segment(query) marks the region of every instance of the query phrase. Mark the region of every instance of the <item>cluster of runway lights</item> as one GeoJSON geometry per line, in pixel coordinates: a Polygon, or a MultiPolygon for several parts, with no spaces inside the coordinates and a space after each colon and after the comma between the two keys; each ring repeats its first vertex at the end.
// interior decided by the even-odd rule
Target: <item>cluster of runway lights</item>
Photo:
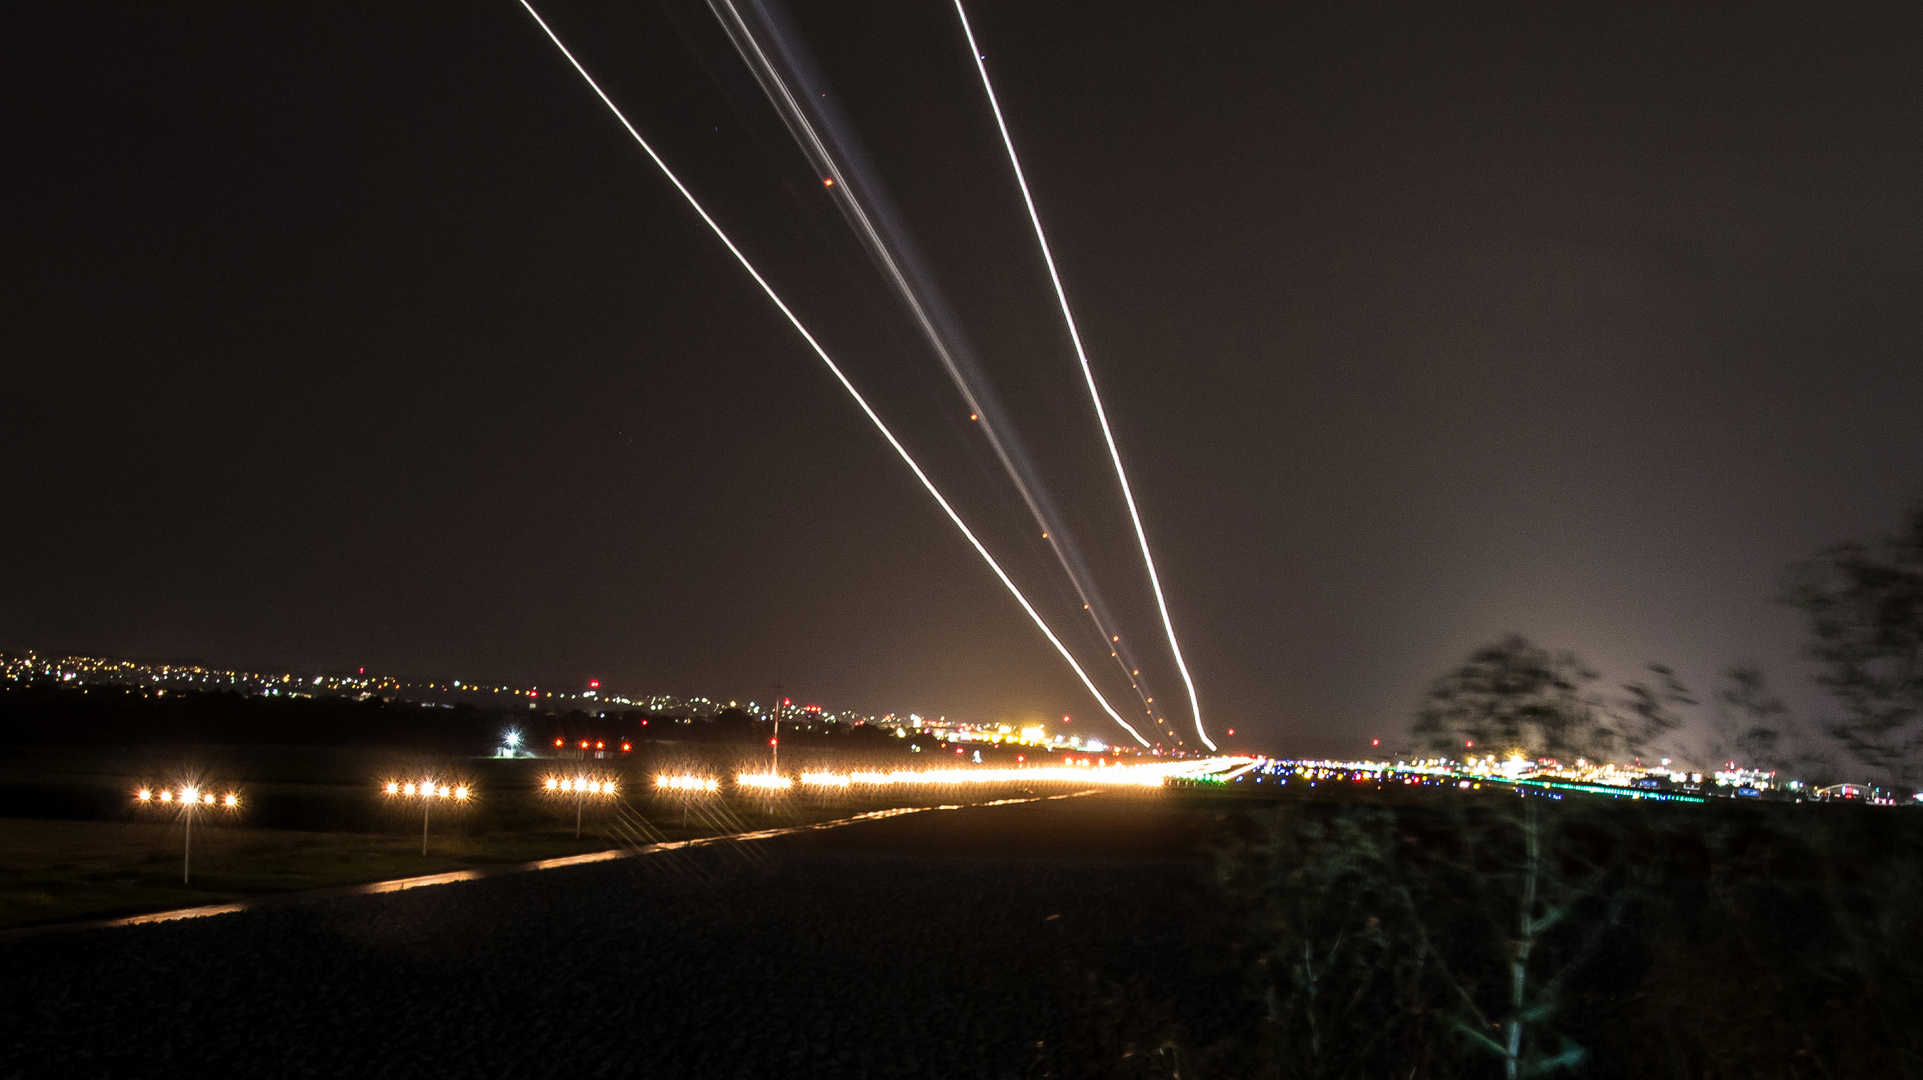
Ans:
{"type": "MultiPolygon", "coordinates": [[[[790,790],[798,786],[815,791],[848,790],[858,786],[937,785],[1054,782],[1086,783],[1105,786],[1160,787],[1167,777],[1207,772],[1227,766],[1231,759],[1213,759],[1202,762],[1157,763],[1134,765],[1046,767],[1010,769],[965,768],[921,770],[833,772],[804,772],[795,777],[763,772],[738,774],[733,778],[737,788],[765,793],[790,790]]],[[[658,789],[689,793],[719,793],[720,783],[716,778],[682,774],[656,776],[655,783],[658,789]]]]}
{"type": "Polygon", "coordinates": [[[614,797],[617,793],[617,783],[610,779],[578,776],[573,778],[549,777],[544,780],[543,788],[548,795],[559,797],[571,796],[575,798],[577,813],[576,838],[580,837],[582,829],[582,817],[586,801],[590,797],[614,797]]]}
{"type": "MultiPolygon", "coordinates": [[[[808,772],[791,777],[769,772],[736,774],[736,788],[770,794],[797,787],[818,791],[847,790],[860,786],[937,785],[1064,781],[1115,786],[1158,787],[1170,776],[1206,773],[1220,768],[1231,759],[1215,759],[1211,761],[1091,766],[1085,761],[1076,766],[1011,769],[964,768],[882,772],[808,772]]],[[[183,883],[190,883],[192,819],[194,812],[218,809],[237,811],[241,803],[237,793],[216,794],[187,783],[178,789],[141,787],[135,794],[136,803],[177,808],[185,824],[183,883]]],[[[423,807],[422,855],[427,855],[431,807],[436,800],[468,803],[473,793],[468,785],[426,778],[419,781],[390,780],[384,784],[383,793],[390,798],[419,798],[423,807]]],[[[583,809],[588,798],[613,798],[619,790],[615,780],[598,777],[546,777],[542,790],[551,796],[575,798],[577,811],[577,839],[581,833],[583,809]]],[[[721,784],[717,778],[684,774],[656,776],[657,789],[690,794],[719,794],[721,784]]]]}
{"type": "Polygon", "coordinates": [[[423,807],[423,826],[422,855],[426,855],[428,851],[429,821],[432,803],[437,798],[466,802],[472,793],[466,785],[441,783],[430,778],[415,782],[388,781],[383,792],[390,797],[421,799],[423,807]]]}
{"type": "Polygon", "coordinates": [[[210,809],[238,810],[240,802],[239,795],[231,791],[223,795],[205,791],[192,784],[181,785],[178,792],[165,788],[157,790],[143,787],[134,794],[136,802],[143,805],[161,805],[177,809],[184,823],[183,884],[190,884],[191,866],[191,837],[194,812],[210,809]]]}
{"type": "Polygon", "coordinates": [[[238,807],[239,801],[237,794],[231,793],[217,797],[214,793],[201,792],[191,786],[184,786],[180,792],[177,800],[173,790],[163,789],[156,794],[152,789],[142,788],[136,794],[136,800],[142,803],[177,804],[184,808],[195,806],[219,806],[231,809],[238,807]]]}

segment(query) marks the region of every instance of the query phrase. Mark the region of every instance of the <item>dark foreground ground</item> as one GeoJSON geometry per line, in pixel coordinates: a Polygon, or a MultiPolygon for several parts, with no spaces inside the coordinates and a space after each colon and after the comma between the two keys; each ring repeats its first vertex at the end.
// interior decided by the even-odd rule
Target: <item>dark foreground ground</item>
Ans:
{"type": "Polygon", "coordinates": [[[1121,1057],[1141,1015],[1179,1026],[1203,1041],[1237,1023],[1219,936],[1208,932],[1214,908],[1201,849],[1213,815],[1163,794],[1109,794],[1036,804],[928,812],[799,836],[372,896],[339,898],[188,921],[44,935],[0,944],[0,1076],[288,1076],[1013,1077],[1086,1075],[1121,1057]]]}

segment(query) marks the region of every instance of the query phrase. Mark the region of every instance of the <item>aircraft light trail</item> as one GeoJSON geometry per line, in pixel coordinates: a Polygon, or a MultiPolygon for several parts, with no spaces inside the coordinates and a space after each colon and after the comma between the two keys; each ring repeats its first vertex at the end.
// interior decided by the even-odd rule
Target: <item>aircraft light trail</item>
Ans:
{"type": "Polygon", "coordinates": [[[1035,233],[1084,377],[1136,534],[1174,659],[1188,689],[1197,736],[1209,750],[1218,749],[1203,730],[1197,693],[1174,632],[1171,619],[1137,507],[1078,330],[1032,196],[986,68],[984,56],[975,39],[961,0],[954,2],[973,59],[981,79],[1035,233]]]}
{"type": "MultiPolygon", "coordinates": [[[[1053,509],[1054,504],[1014,430],[1003,422],[1005,413],[949,319],[937,313],[946,310],[887,211],[879,206],[874,214],[864,202],[863,183],[854,183],[829,143],[833,142],[843,158],[855,158],[855,180],[863,177],[857,146],[840,136],[831,118],[823,117],[825,140],[808,115],[820,107],[806,88],[798,95],[756,35],[756,29],[731,0],[708,0],[708,5],[803,152],[829,189],[860,240],[916,323],[961,396],[1050,547],[1102,640],[1114,642],[1111,619],[1078,551],[1053,509]]],[[[792,53],[803,46],[788,34],[765,6],[749,5],[763,34],[768,35],[792,69],[797,63],[792,53]]],[[[1119,651],[1110,652],[1151,717],[1151,695],[1144,690],[1135,663],[1119,651]]],[[[799,81],[806,76],[791,70],[791,77],[799,81]]]]}
{"type": "Polygon", "coordinates": [[[521,0],[522,6],[605,106],[798,332],[955,525],[1072,669],[1107,714],[1145,748],[1151,744],[1108,703],[1079,663],[987,549],[823,347],[659,155],[631,123],[528,0],[521,0]]]}

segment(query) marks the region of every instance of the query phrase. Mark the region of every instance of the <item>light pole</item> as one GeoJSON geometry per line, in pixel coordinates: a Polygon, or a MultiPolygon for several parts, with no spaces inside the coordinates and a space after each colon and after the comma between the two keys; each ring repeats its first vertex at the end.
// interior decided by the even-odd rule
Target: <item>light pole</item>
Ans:
{"type": "Polygon", "coordinates": [[[771,774],[778,775],[778,751],[779,725],[782,707],[785,703],[780,691],[785,688],[778,683],[775,688],[773,711],[773,732],[770,740],[771,752],[771,774]]]}
{"type": "Polygon", "coordinates": [[[614,780],[582,776],[570,778],[548,777],[544,782],[544,791],[552,796],[572,796],[576,804],[577,816],[575,836],[578,840],[581,834],[584,805],[588,797],[607,798],[617,795],[617,786],[614,780]]]}
{"type": "Polygon", "coordinates": [[[470,798],[471,792],[467,785],[440,783],[433,779],[424,779],[418,782],[389,781],[384,788],[384,794],[389,797],[420,798],[423,808],[422,856],[426,856],[428,852],[429,823],[432,805],[435,799],[451,799],[462,803],[470,798]]]}
{"type": "Polygon", "coordinates": [[[173,789],[162,788],[157,791],[144,787],[136,792],[135,799],[138,804],[147,805],[157,804],[175,807],[184,824],[183,884],[189,884],[191,873],[191,834],[195,811],[217,807],[233,812],[239,809],[238,795],[231,791],[221,797],[203,790],[195,783],[182,784],[177,793],[173,789]]]}
{"type": "Polygon", "coordinates": [[[719,789],[719,782],[712,778],[684,774],[680,775],[662,775],[655,778],[657,788],[680,793],[679,801],[683,812],[681,824],[684,829],[688,824],[690,796],[698,794],[716,794],[719,789]]]}

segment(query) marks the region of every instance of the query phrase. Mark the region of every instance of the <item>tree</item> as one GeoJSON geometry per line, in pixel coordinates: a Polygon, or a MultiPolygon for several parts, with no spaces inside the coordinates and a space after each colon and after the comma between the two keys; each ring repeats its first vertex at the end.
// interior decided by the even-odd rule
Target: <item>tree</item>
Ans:
{"type": "Polygon", "coordinates": [[[1438,678],[1431,687],[1410,731],[1420,745],[1450,758],[1476,753],[1520,753],[1527,757],[1608,758],[1624,741],[1607,722],[1596,698],[1585,689],[1598,677],[1571,653],[1550,653],[1516,633],[1476,650],[1462,666],[1438,678]]]}
{"type": "Polygon", "coordinates": [[[1793,568],[1784,599],[1805,613],[1811,635],[1806,653],[1820,665],[1818,680],[1844,707],[1843,717],[1826,725],[1828,731],[1864,764],[1906,784],[1915,779],[1923,752],[1923,499],[1909,509],[1901,529],[1876,547],[1852,541],[1834,546],[1793,568]]]}
{"type": "Polygon", "coordinates": [[[1619,730],[1624,748],[1630,753],[1639,755],[1678,728],[1683,720],[1672,710],[1676,706],[1692,707],[1699,704],[1670,667],[1659,663],[1650,663],[1646,668],[1658,678],[1654,687],[1641,682],[1624,684],[1626,695],[1619,703],[1630,715],[1618,718],[1619,730]]]}

